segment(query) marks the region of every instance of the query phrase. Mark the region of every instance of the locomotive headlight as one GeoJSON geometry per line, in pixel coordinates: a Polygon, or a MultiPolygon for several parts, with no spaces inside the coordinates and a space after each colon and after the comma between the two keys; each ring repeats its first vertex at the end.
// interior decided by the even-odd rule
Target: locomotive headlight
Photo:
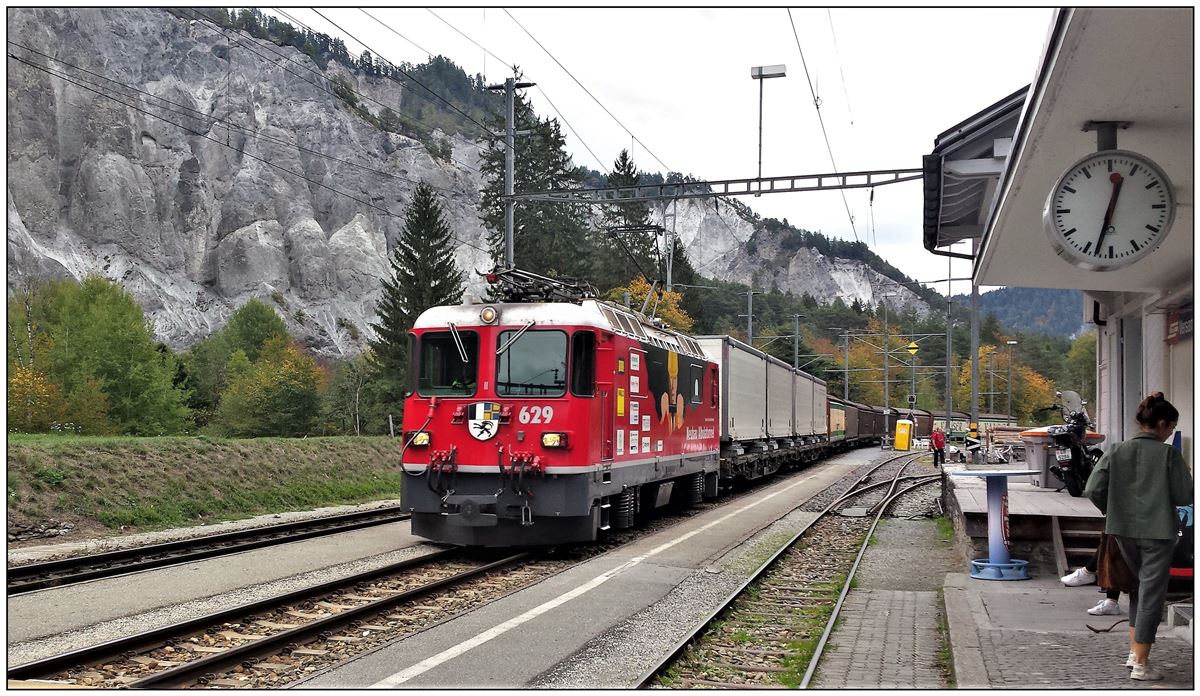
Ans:
{"type": "Polygon", "coordinates": [[[431,441],[430,433],[425,431],[420,431],[415,434],[410,442],[410,445],[415,446],[428,446],[431,441]]]}
{"type": "Polygon", "coordinates": [[[566,448],[568,439],[566,433],[560,433],[548,432],[542,434],[541,438],[543,447],[550,448],[566,448]]]}
{"type": "Polygon", "coordinates": [[[485,324],[491,324],[495,322],[497,318],[497,312],[495,308],[487,305],[480,313],[480,320],[485,324]]]}

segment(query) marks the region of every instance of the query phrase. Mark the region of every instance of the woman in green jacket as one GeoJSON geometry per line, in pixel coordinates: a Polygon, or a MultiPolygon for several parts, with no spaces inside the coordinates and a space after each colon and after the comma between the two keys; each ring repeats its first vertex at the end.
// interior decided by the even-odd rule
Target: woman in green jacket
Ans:
{"type": "Polygon", "coordinates": [[[1178,411],[1158,392],[1141,401],[1136,418],[1141,430],[1136,436],[1112,447],[1105,453],[1090,476],[1084,492],[1106,516],[1105,533],[1114,536],[1128,567],[1138,579],[1138,588],[1129,595],[1130,652],[1125,666],[1132,668],[1131,679],[1144,681],[1160,681],[1164,676],[1149,666],[1148,656],[1160,622],[1165,599],[1172,555],[1178,538],[1178,522],[1175,507],[1192,503],[1192,481],[1186,462],[1178,451],[1163,441],[1172,434],[1179,417],[1178,411]]]}

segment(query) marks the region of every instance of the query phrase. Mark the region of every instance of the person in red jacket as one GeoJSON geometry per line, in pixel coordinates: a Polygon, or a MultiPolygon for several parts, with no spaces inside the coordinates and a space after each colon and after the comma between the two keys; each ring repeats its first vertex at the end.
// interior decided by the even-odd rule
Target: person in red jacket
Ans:
{"type": "Polygon", "coordinates": [[[931,446],[934,456],[934,464],[935,468],[945,463],[945,436],[943,432],[940,428],[936,428],[932,431],[930,440],[931,446]]]}

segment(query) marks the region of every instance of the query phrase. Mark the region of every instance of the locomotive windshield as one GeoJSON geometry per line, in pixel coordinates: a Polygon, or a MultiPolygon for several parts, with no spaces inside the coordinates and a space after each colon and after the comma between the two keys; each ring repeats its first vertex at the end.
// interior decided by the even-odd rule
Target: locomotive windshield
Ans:
{"type": "MultiPolygon", "coordinates": [[[[551,397],[564,395],[567,381],[567,341],[565,332],[554,330],[529,330],[523,332],[497,359],[496,391],[499,396],[542,396],[551,397]]],[[[498,334],[497,347],[506,345],[520,331],[503,331],[498,334]]]]}
{"type": "Polygon", "coordinates": [[[458,336],[468,359],[465,363],[451,332],[425,332],[420,339],[418,383],[418,393],[423,396],[471,396],[475,394],[479,343],[478,335],[475,331],[458,330],[458,336]]]}

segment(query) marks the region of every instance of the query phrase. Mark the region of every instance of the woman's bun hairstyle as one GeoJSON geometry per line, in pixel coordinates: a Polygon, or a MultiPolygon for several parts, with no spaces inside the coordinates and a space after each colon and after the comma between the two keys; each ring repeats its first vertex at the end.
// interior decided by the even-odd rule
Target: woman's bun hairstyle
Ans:
{"type": "Polygon", "coordinates": [[[1160,422],[1177,423],[1179,419],[1179,413],[1175,407],[1166,400],[1161,392],[1154,392],[1143,400],[1139,405],[1136,417],[1137,422],[1148,427],[1156,427],[1160,422]]]}

